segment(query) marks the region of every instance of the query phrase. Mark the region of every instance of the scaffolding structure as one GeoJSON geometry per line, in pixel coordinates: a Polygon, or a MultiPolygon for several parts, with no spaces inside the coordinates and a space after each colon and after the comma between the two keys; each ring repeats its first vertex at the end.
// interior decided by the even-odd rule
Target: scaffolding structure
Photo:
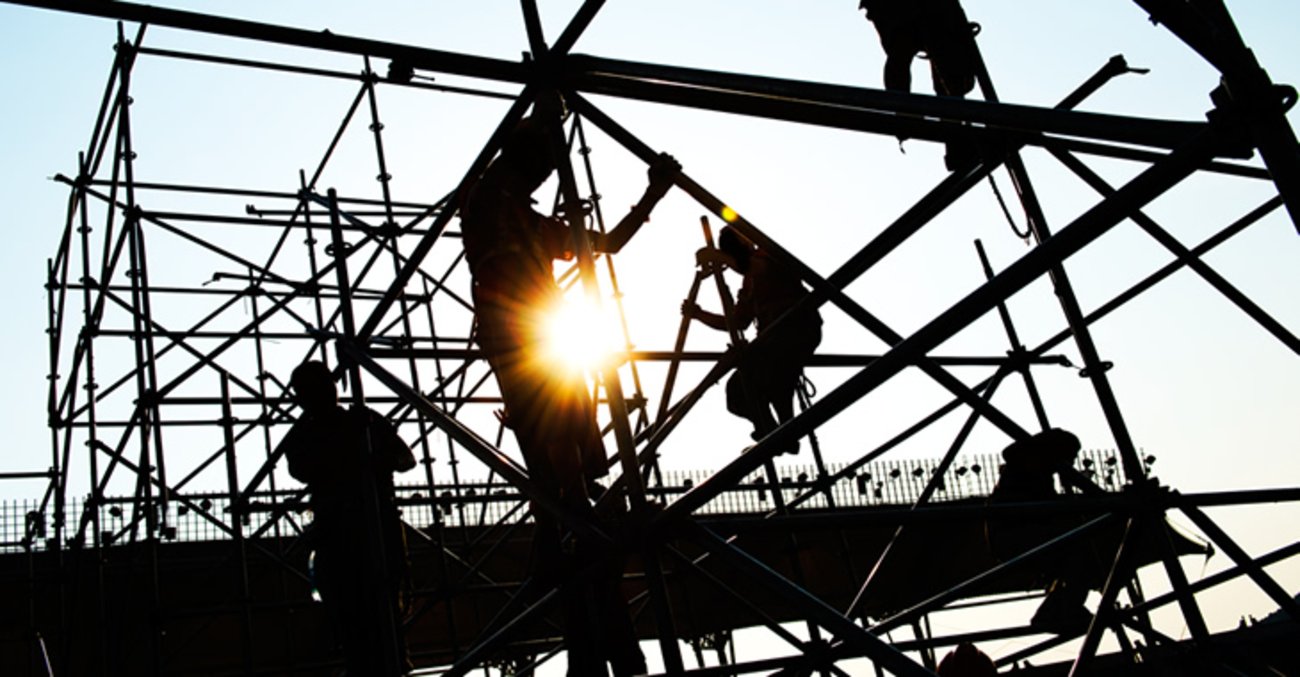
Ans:
{"type": "MultiPolygon", "coordinates": [[[[113,552],[130,548],[133,564],[153,578],[137,601],[145,618],[161,617],[160,552],[187,538],[180,524],[200,521],[232,545],[221,566],[242,571],[240,664],[210,674],[278,674],[286,666],[258,664],[251,631],[259,605],[247,564],[254,555],[275,564],[282,591],[304,586],[304,490],[277,476],[276,442],[295,418],[283,367],[316,357],[344,372],[348,398],[386,414],[417,453],[419,480],[399,487],[399,500],[438,558],[440,577],[488,568],[493,548],[471,563],[449,545],[456,529],[504,530],[527,521],[528,510],[547,510],[574,529],[601,529],[574,521],[507,452],[495,381],[474,344],[474,314],[456,224],[456,197],[484,168],[538,97],[558,91],[571,110],[555,206],[576,232],[606,227],[588,135],[593,128],[649,165],[659,153],[589,98],[600,95],[979,148],[978,159],[953,171],[911,208],[828,275],[812,268],[686,172],[674,186],[788,267],[812,290],[800,308],[835,307],[891,348],[880,355],[818,355],[812,366],[853,368],[854,374],[709,476],[686,482],[659,466],[659,451],[700,399],[738,363],[741,347],[715,353],[685,351],[686,321],[672,350],[637,351],[623,321],[624,358],[593,377],[616,479],[628,491],[645,617],[665,674],[812,670],[843,675],[848,660],[897,676],[933,674],[936,652],[961,642],[1038,636],[1027,626],[991,627],[980,633],[946,634],[929,627],[929,615],[986,595],[989,580],[1108,528],[1122,531],[1092,624],[1082,636],[1054,636],[994,658],[1000,667],[1034,660],[1078,639],[1070,675],[1089,671],[1105,638],[1150,665],[1176,654],[1236,660],[1215,646],[1196,594],[1245,575],[1298,623],[1300,604],[1263,569],[1300,551],[1300,542],[1262,556],[1248,555],[1203,509],[1300,500],[1300,488],[1184,495],[1149,479],[1148,459],[1131,437],[1090,326],[1184,267],[1196,273],[1292,353],[1300,353],[1295,334],[1204,262],[1207,252],[1280,208],[1300,225],[1300,148],[1284,115],[1297,98],[1294,89],[1272,83],[1242,40],[1221,0],[1136,0],[1141,7],[1223,74],[1207,122],[1176,122],[1072,111],[1076,104],[1130,68],[1117,56],[1052,109],[999,103],[989,73],[979,68],[980,100],[962,100],[616,60],[569,53],[604,2],[586,0],[559,37],[544,36],[534,0],[522,1],[530,57],[513,62],[134,4],[35,1],[18,3],[137,22],[134,35],[120,25],[116,57],[90,141],[66,184],[70,195],[62,239],[48,270],[51,458],[48,488],[17,542],[33,563],[31,576],[79,567],[63,580],[103,580],[113,552]],[[958,461],[973,425],[986,421],[1017,440],[1034,432],[992,403],[1000,384],[1022,380],[1036,413],[1035,430],[1049,427],[1031,368],[1063,363],[1053,349],[1071,343],[1117,445],[1113,454],[1089,457],[1069,481],[1086,522],[1072,532],[881,618],[866,613],[891,546],[874,562],[852,564],[851,603],[837,607],[812,594],[796,561],[787,572],[760,560],[702,516],[730,510],[734,497],[763,492],[763,520],[778,530],[835,529],[848,497],[889,490],[883,472],[906,478],[912,466],[872,466],[903,442],[954,411],[969,415],[942,460],[914,471],[915,490],[898,494],[909,509],[880,513],[898,536],[917,524],[982,518],[1000,509],[969,501],[943,502],[941,493],[995,465],[958,461]],[[290,191],[143,182],[135,179],[131,83],[138,64],[157,59],[354,81],[356,94],[317,167],[290,191]],[[1035,245],[999,272],[979,250],[988,280],[911,334],[896,332],[845,290],[1000,167],[1011,175],[1035,245]],[[390,88],[508,101],[511,106],[460,181],[437,200],[401,200],[390,191],[379,90],[390,88]],[[849,463],[827,463],[815,439],[818,428],[910,368],[951,393],[950,402],[849,463]],[[668,578],[712,577],[702,560],[728,569],[805,622],[802,637],[722,583],[745,626],[764,626],[787,644],[782,657],[746,660],[728,633],[692,636],[668,578]],[[1196,173],[1272,182],[1278,193],[1197,246],[1187,247],[1142,211],[1149,202],[1196,173]],[[1123,221],[1132,221],[1177,258],[1089,313],[1077,299],[1062,263],[1123,221]],[[361,72],[150,47],[144,26],[161,26],[354,55],[365,63],[361,72]],[[1040,147],[1099,193],[1101,200],[1068,225],[1051,230],[1020,152],[1040,147]],[[371,136],[382,200],[343,195],[318,183],[341,137],[361,127],[371,136]],[[1036,347],[1022,345],[1005,302],[1040,277],[1051,280],[1066,325],[1036,347]],[[1172,511],[1191,521],[1235,566],[1196,584],[1187,580],[1165,518],[1172,511]],[[976,320],[996,311],[1010,348],[995,356],[938,357],[931,352],[976,320]],[[1154,543],[1171,592],[1148,598],[1134,581],[1138,551],[1154,543]],[[1080,157],[1120,158],[1147,167],[1122,187],[1109,184],[1080,157]],[[212,278],[199,288],[156,282],[177,265],[199,267],[212,278]],[[782,451],[803,439],[810,460],[797,478],[774,464],[782,451]],[[1152,611],[1175,605],[1191,642],[1152,620],[1152,611]],[[969,364],[993,369],[993,375],[972,385],[952,371],[969,364]],[[710,365],[701,379],[679,381],[679,365],[690,360],[710,365]],[[423,76],[437,73],[469,78],[482,86],[451,87],[423,76]],[[643,375],[647,365],[666,376],[660,389],[643,375]],[[1265,167],[1232,162],[1257,152],[1265,167]],[[716,650],[721,665],[707,667],[703,650],[716,650]],[[1114,464],[1112,488],[1098,470],[1114,464]]],[[[557,638],[521,648],[512,634],[548,611],[526,584],[507,590],[506,612],[447,654],[414,657],[458,675],[478,668],[523,671],[561,651],[557,638]]],[[[57,599],[30,597],[32,631],[61,640],[40,650],[54,667],[85,654],[110,671],[120,659],[103,636],[71,637],[71,617],[49,624],[49,605],[68,617],[78,590],[61,589],[57,599]]],[[[621,305],[615,259],[581,251],[560,284],[621,305]]],[[[96,593],[101,628],[114,618],[110,595],[96,593]]],[[[428,606],[455,594],[455,585],[432,583],[428,606]]],[[[161,648],[148,660],[156,674],[173,674],[161,648]]],[[[700,271],[691,293],[713,284],[710,271],[700,271]]],[[[329,669],[305,660],[296,670],[329,669]]],[[[1051,512],[1059,506],[1009,506],[1051,512]]]]}

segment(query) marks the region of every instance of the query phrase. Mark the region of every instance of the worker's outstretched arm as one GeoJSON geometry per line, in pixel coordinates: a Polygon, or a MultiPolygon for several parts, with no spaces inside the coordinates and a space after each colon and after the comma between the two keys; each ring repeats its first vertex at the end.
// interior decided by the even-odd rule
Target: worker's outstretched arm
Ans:
{"type": "Polygon", "coordinates": [[[723,315],[709,312],[704,310],[697,304],[688,300],[682,302],[681,311],[683,316],[693,320],[699,321],[713,329],[721,331],[728,331],[726,319],[723,315]]]}
{"type": "Polygon", "coordinates": [[[642,196],[627,215],[610,231],[604,234],[592,233],[592,246],[596,252],[617,253],[629,241],[649,218],[652,210],[672,186],[675,178],[681,170],[681,165],[670,155],[662,152],[648,170],[649,184],[642,196]]]}

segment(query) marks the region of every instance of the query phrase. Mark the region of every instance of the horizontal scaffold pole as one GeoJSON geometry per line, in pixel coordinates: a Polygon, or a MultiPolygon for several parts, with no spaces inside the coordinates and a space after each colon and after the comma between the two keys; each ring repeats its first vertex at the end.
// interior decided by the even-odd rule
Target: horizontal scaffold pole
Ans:
{"type": "Polygon", "coordinates": [[[103,2],[95,0],[5,0],[11,4],[42,8],[259,41],[350,54],[384,57],[399,60],[418,68],[465,76],[520,83],[527,81],[529,70],[523,64],[426,48],[336,34],[327,29],[315,31],[199,13],[125,2],[103,2]]]}

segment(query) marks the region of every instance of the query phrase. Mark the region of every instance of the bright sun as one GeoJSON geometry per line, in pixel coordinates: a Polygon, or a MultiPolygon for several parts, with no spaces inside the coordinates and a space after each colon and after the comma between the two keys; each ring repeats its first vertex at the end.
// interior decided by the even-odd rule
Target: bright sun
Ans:
{"type": "Polygon", "coordinates": [[[593,302],[583,297],[564,299],[544,320],[545,347],[547,360],[570,370],[592,371],[600,369],[619,349],[619,338],[615,323],[611,315],[593,302]]]}

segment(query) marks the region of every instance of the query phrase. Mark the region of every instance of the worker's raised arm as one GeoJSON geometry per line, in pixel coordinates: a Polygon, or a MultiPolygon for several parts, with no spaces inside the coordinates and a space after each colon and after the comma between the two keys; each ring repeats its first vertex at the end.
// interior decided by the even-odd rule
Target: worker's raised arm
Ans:
{"type": "Polygon", "coordinates": [[[649,184],[642,196],[627,215],[608,233],[592,233],[592,247],[596,252],[617,253],[629,241],[649,218],[651,212],[657,204],[672,186],[675,178],[681,170],[681,165],[670,155],[662,152],[648,170],[649,184]]]}

